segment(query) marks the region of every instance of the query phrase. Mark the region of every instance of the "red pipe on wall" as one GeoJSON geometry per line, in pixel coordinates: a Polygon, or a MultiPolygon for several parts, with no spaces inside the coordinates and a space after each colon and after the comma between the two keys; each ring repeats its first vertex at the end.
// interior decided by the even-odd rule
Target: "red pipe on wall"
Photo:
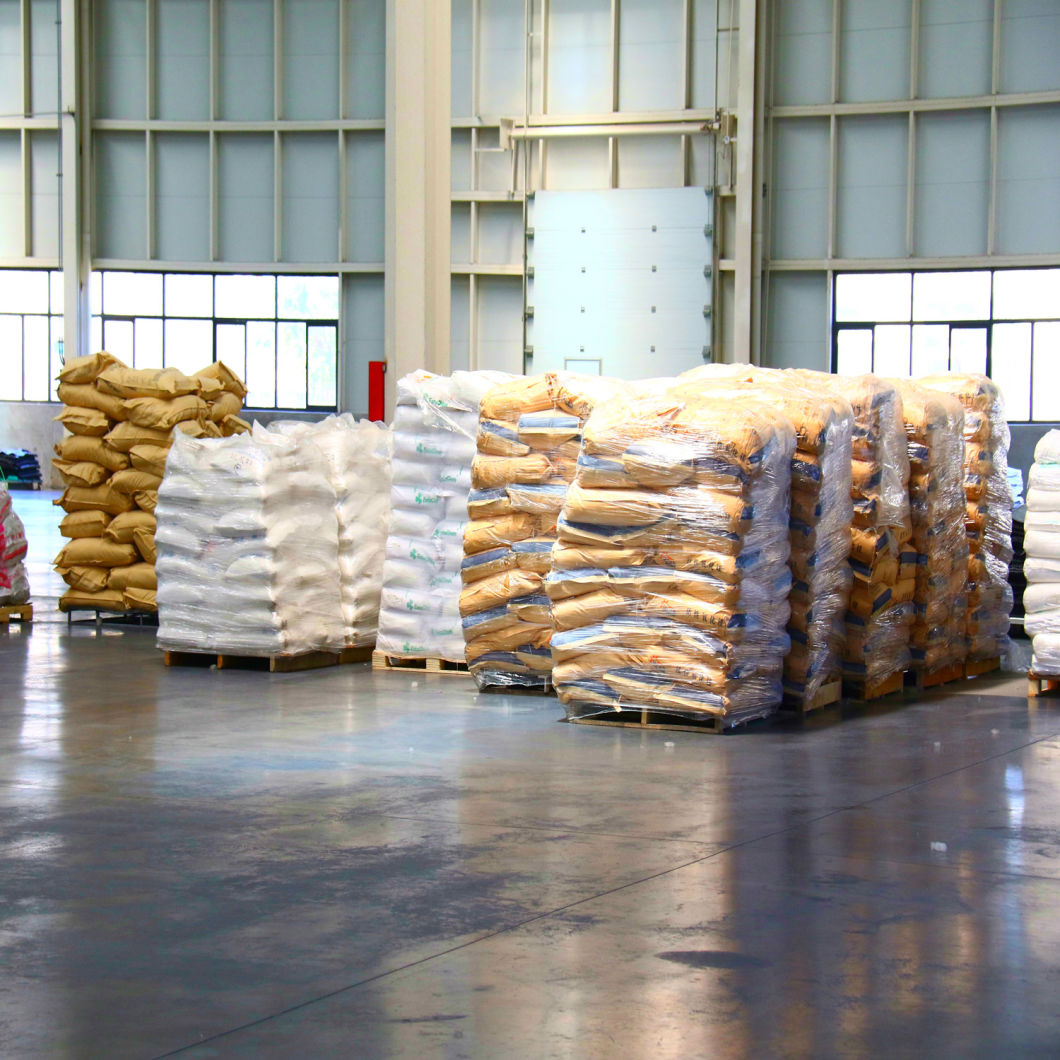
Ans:
{"type": "Polygon", "coordinates": [[[369,376],[368,401],[368,418],[374,422],[385,422],[385,383],[386,361],[370,361],[368,365],[369,376]]]}

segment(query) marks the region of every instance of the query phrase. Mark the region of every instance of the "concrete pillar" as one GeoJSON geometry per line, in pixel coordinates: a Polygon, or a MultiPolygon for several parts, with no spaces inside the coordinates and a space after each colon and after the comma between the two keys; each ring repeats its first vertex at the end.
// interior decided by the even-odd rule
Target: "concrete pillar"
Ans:
{"type": "Polygon", "coordinates": [[[737,63],[737,107],[734,310],[734,338],[733,361],[746,364],[756,358],[757,346],[754,337],[758,325],[754,319],[757,300],[755,292],[755,258],[754,237],[755,219],[760,210],[757,194],[758,183],[755,172],[756,98],[756,52],[758,29],[757,0],[739,0],[739,29],[737,63]]]}

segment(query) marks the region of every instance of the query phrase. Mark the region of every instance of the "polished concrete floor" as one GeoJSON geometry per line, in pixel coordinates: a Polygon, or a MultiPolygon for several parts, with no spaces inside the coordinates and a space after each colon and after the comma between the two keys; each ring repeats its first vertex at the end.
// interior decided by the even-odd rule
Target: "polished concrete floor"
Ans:
{"type": "MultiPolygon", "coordinates": [[[[0,1056],[61,1058],[370,1057],[1057,1057],[1060,1047],[1060,700],[1029,703],[1020,677],[983,678],[954,692],[768,724],[723,737],[562,725],[552,698],[478,695],[464,678],[372,674],[364,665],[290,675],[164,668],[150,630],[64,625],[41,595],[37,625],[0,634],[0,1056]]],[[[17,503],[46,534],[40,499],[17,503]]]]}

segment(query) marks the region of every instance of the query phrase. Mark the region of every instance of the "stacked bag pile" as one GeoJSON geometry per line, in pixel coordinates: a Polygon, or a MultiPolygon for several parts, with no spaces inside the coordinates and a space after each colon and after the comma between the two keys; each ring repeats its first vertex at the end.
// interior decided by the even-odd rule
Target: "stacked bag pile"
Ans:
{"type": "Polygon", "coordinates": [[[716,716],[726,725],[773,713],[781,702],[783,661],[791,643],[784,629],[789,619],[788,513],[794,428],[784,416],[764,403],[726,401],[702,386],[686,385],[670,389],[642,387],[598,407],[586,422],[577,473],[563,506],[547,589],[556,630],[551,643],[555,663],[553,682],[569,717],[585,717],[616,710],[639,709],[693,717],[716,716]]]}
{"type": "Polygon", "coordinates": [[[1043,676],[1060,676],[1060,430],[1051,430],[1038,441],[1035,451],[1035,460],[1029,475],[1026,506],[1024,547],[1026,555],[1024,568],[1027,584],[1024,594],[1025,630],[1032,639],[1033,650],[1032,671],[1043,676]]]}
{"type": "Polygon", "coordinates": [[[403,377],[397,384],[397,404],[393,421],[392,512],[383,573],[377,649],[388,656],[403,658],[433,658],[463,663],[465,648],[459,608],[464,531],[467,525],[472,463],[476,452],[480,401],[486,390],[512,377],[496,372],[458,372],[449,378],[420,370],[403,377]]]}
{"type": "Polygon", "coordinates": [[[914,620],[911,630],[912,668],[930,673],[965,661],[966,581],[969,554],[965,529],[963,409],[959,401],[950,395],[929,390],[905,380],[894,381],[901,395],[911,473],[909,488],[913,543],[917,556],[914,598],[914,620]]]}
{"type": "Polygon", "coordinates": [[[1010,438],[1000,389],[992,380],[980,374],[950,374],[920,378],[919,385],[954,396],[964,408],[964,487],[966,502],[966,524],[969,552],[967,587],[968,610],[966,627],[968,661],[998,659],[1007,651],[1009,620],[1014,596],[1008,582],[1008,569],[1012,556],[1012,494],[1008,481],[1008,447],[1010,438]]]}
{"type": "Polygon", "coordinates": [[[0,481],[0,606],[15,606],[27,603],[30,597],[30,589],[24,563],[27,550],[27,543],[23,524],[13,509],[7,486],[0,481]]]}
{"type": "Polygon", "coordinates": [[[552,668],[550,607],[544,584],[550,565],[557,520],[578,465],[582,425],[596,404],[614,397],[624,386],[616,381],[567,373],[551,373],[504,382],[488,390],[481,399],[476,453],[472,468],[472,490],[468,499],[469,522],[465,528],[460,602],[466,661],[479,687],[500,686],[548,687],[552,668]]]}
{"type": "Polygon", "coordinates": [[[861,694],[872,695],[876,689],[907,669],[911,659],[909,644],[917,559],[913,549],[909,502],[909,465],[901,399],[896,387],[873,375],[847,377],[794,369],[789,375],[838,393],[853,409],[851,494],[854,508],[850,558],[853,581],[847,613],[843,657],[843,675],[861,694]]]}
{"type": "Polygon", "coordinates": [[[309,440],[324,454],[328,479],[333,492],[338,530],[338,579],[341,595],[346,647],[365,647],[375,643],[378,627],[383,567],[390,513],[391,467],[391,432],[387,427],[366,420],[358,421],[349,413],[329,416],[316,423],[281,422],[272,425],[272,431],[309,440]]]}
{"type": "Polygon", "coordinates": [[[745,366],[707,365],[681,375],[684,382],[722,388],[723,400],[764,401],[787,417],[795,429],[796,447],[792,457],[790,514],[789,518],[790,564],[793,580],[789,601],[791,609],[788,631],[792,642],[784,667],[784,695],[796,705],[810,704],[824,684],[839,678],[845,629],[844,621],[851,590],[850,556],[853,412],[847,400],[809,378],[795,380],[790,373],[745,366]]]}
{"type": "Polygon", "coordinates": [[[6,482],[29,487],[39,488],[42,481],[41,470],[37,454],[25,449],[17,449],[9,451],[0,450],[0,483],[6,482]]]}
{"type": "Polygon", "coordinates": [[[249,427],[239,416],[246,391],[238,377],[218,361],[190,377],[175,369],[130,369],[108,353],[103,352],[70,361],[59,374],[58,398],[66,407],[57,418],[71,434],[55,447],[54,465],[67,487],[58,503],[66,513],[59,530],[69,541],[53,562],[69,588],[60,601],[61,610],[154,611],[156,586],[154,537],[157,496],[174,430],[193,437],[217,437],[245,432],[249,427]]]}
{"type": "Polygon", "coordinates": [[[342,651],[346,636],[339,578],[339,534],[335,495],[325,453],[308,433],[272,432],[257,426],[252,433],[220,439],[197,439],[178,433],[174,438],[157,506],[158,644],[163,649],[269,656],[302,653],[315,650],[342,651]]]}

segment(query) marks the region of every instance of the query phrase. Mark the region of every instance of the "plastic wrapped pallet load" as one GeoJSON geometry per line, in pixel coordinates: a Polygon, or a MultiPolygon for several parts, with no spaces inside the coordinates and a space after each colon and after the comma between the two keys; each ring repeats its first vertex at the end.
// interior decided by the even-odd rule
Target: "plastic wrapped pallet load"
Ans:
{"type": "Polygon", "coordinates": [[[788,630],[792,643],[785,660],[784,679],[785,696],[797,706],[812,706],[824,684],[837,681],[841,674],[841,655],[844,638],[844,617],[849,602],[852,579],[849,566],[852,508],[851,448],[853,413],[847,400],[810,379],[795,379],[788,373],[746,366],[709,365],[682,374],[680,381],[716,387],[726,398],[765,402],[789,418],[796,432],[796,447],[792,455],[791,500],[789,516],[790,566],[793,579],[788,630]]]}
{"type": "Polygon", "coordinates": [[[110,354],[103,352],[69,361],[59,375],[58,397],[66,407],[57,419],[72,433],[56,446],[54,464],[68,488],[57,502],[66,513],[59,530],[69,540],[54,562],[69,588],[60,601],[61,610],[152,611],[156,609],[154,509],[173,431],[197,437],[218,437],[242,432],[249,428],[238,416],[246,390],[239,378],[218,361],[190,377],[175,369],[131,369],[110,354]]]}
{"type": "Polygon", "coordinates": [[[1031,668],[1034,673],[1045,676],[1060,676],[1060,430],[1051,430],[1038,441],[1035,451],[1035,460],[1029,474],[1026,506],[1024,547],[1026,554],[1024,568],[1027,584],[1024,594],[1025,628],[1032,640],[1033,654],[1031,668]]]}
{"type": "Polygon", "coordinates": [[[391,466],[391,430],[385,426],[365,420],[358,421],[348,412],[310,424],[285,421],[271,425],[270,431],[311,440],[325,456],[328,479],[333,491],[338,527],[338,577],[341,593],[346,647],[364,647],[374,644],[377,636],[385,545],[390,514],[391,466]]]}
{"type": "Polygon", "coordinates": [[[471,484],[471,469],[476,450],[480,400],[487,390],[513,377],[499,372],[457,372],[450,378],[420,370],[399,379],[393,427],[392,508],[382,579],[383,583],[377,649],[391,658],[433,658],[455,662],[464,662],[464,643],[459,606],[464,530],[469,520],[467,505],[471,484]]]}
{"type": "Polygon", "coordinates": [[[563,508],[547,591],[553,608],[554,685],[569,718],[601,717],[622,710],[655,711],[679,717],[719,719],[726,726],[774,713],[781,701],[783,662],[791,643],[785,629],[789,616],[788,513],[794,428],[782,414],[762,403],[720,401],[706,389],[691,384],[665,393],[644,386],[598,408],[585,425],[582,461],[563,508]]]}
{"type": "MultiPolygon", "coordinates": [[[[1006,653],[1013,594],[1007,578],[1012,555],[1012,496],[1007,473],[1010,436],[1000,388],[985,375],[952,373],[918,379],[918,385],[954,396],[964,408],[964,484],[969,555],[967,586],[968,613],[966,627],[968,661],[999,659],[1006,653]]],[[[1034,531],[1033,524],[1026,524],[1028,536],[1034,531]]]]}
{"type": "Polygon", "coordinates": [[[27,603],[30,597],[30,588],[24,563],[27,552],[27,543],[23,523],[13,509],[6,483],[0,482],[0,606],[15,606],[27,603]]]}
{"type": "Polygon", "coordinates": [[[901,395],[911,473],[909,490],[913,543],[917,556],[911,648],[912,668],[929,673],[962,663],[966,655],[965,630],[967,608],[966,577],[969,554],[965,529],[965,503],[963,486],[964,412],[959,400],[947,394],[931,391],[906,380],[893,380],[901,395]]]}
{"type": "Polygon", "coordinates": [[[909,500],[909,464],[901,398],[895,386],[873,375],[837,376],[794,369],[790,375],[837,392],[850,403],[853,413],[851,494],[854,508],[850,560],[853,582],[847,613],[842,673],[859,694],[871,696],[892,683],[911,663],[910,643],[917,558],[913,545],[909,500]]]}
{"type": "Polygon", "coordinates": [[[266,656],[299,654],[316,650],[340,652],[346,643],[338,565],[339,535],[334,492],[324,452],[308,434],[285,435],[255,426],[253,433],[221,439],[174,438],[159,496],[156,531],[159,625],[158,644],[162,649],[266,656]]]}
{"type": "Polygon", "coordinates": [[[520,377],[494,387],[483,395],[468,506],[469,521],[465,527],[460,606],[467,664],[479,687],[549,687],[552,667],[552,620],[544,583],[549,572],[557,520],[579,462],[581,427],[595,405],[613,400],[626,386],[615,380],[564,373],[549,373],[531,377],[520,377]]]}

